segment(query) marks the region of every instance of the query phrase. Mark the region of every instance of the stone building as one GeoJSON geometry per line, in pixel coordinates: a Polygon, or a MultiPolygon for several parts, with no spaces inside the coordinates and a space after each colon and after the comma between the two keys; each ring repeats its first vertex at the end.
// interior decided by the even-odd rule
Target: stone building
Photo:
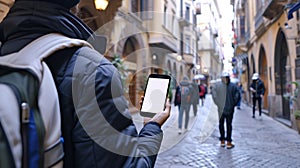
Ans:
{"type": "Polygon", "coordinates": [[[246,99],[251,105],[251,94],[249,94],[248,89],[251,82],[252,74],[256,72],[259,73],[261,79],[264,81],[266,89],[266,93],[263,99],[263,107],[268,115],[289,126],[295,127],[294,121],[293,110],[290,105],[291,102],[284,97],[288,92],[287,88],[290,84],[291,81],[296,81],[300,79],[299,70],[299,37],[300,32],[299,25],[299,11],[292,13],[295,17],[289,21],[287,15],[291,7],[298,1],[294,0],[286,0],[282,1],[272,0],[257,0],[253,1],[241,0],[231,0],[231,2],[234,6],[235,14],[235,29],[236,37],[234,46],[235,48],[235,58],[241,62],[238,68],[240,69],[240,74],[246,93],[246,99]]]}

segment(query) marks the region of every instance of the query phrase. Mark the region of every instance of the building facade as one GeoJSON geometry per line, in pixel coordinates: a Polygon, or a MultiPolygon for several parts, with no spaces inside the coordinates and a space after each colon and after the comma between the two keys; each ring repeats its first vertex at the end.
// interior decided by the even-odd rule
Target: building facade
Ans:
{"type": "Polygon", "coordinates": [[[139,97],[142,93],[145,85],[145,79],[149,73],[166,73],[171,74],[173,78],[171,87],[174,91],[176,86],[182,80],[183,76],[187,76],[191,79],[197,74],[204,74],[206,77],[206,82],[208,85],[210,80],[218,78],[223,68],[222,57],[222,43],[219,31],[219,27],[218,23],[221,17],[219,7],[217,0],[212,1],[176,0],[153,1],[131,0],[123,0],[119,6],[114,4],[112,8],[109,3],[108,8],[104,11],[96,11],[92,1],[82,0],[79,7],[81,12],[83,8],[92,15],[85,14],[86,18],[82,18],[88,25],[94,29],[96,33],[107,36],[106,56],[113,59],[115,55],[120,56],[127,68],[126,79],[125,84],[129,84],[124,88],[128,93],[128,97],[133,106],[137,106],[139,97]],[[111,9],[115,9],[115,15],[111,9]]]}
{"type": "Polygon", "coordinates": [[[207,84],[211,80],[215,80],[220,77],[220,75],[223,69],[223,64],[222,43],[221,39],[222,39],[220,32],[219,25],[221,14],[219,8],[219,4],[216,0],[210,1],[212,0],[199,0],[195,2],[201,7],[201,14],[197,16],[197,30],[199,35],[198,48],[198,53],[201,58],[200,66],[201,64],[201,73],[206,76],[207,84]]]}
{"type": "Polygon", "coordinates": [[[291,101],[287,100],[285,95],[289,93],[290,82],[299,80],[298,62],[299,48],[299,11],[295,12],[295,16],[294,19],[288,20],[287,13],[290,7],[298,1],[288,0],[283,1],[269,0],[260,1],[260,0],[253,1],[241,0],[233,0],[230,2],[234,5],[235,13],[235,27],[236,39],[234,40],[235,54],[235,59],[240,63],[236,64],[236,69],[237,68],[246,93],[245,99],[251,104],[251,95],[248,88],[251,82],[252,73],[259,73],[260,77],[265,84],[266,92],[263,99],[263,107],[266,111],[268,115],[289,126],[295,127],[293,113],[293,109],[291,105],[291,101]]]}

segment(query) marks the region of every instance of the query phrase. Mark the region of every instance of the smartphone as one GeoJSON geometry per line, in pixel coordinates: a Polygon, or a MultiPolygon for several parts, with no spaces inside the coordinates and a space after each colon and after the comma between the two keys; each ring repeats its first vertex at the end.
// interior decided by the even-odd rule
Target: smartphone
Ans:
{"type": "Polygon", "coordinates": [[[150,74],[148,77],[146,87],[144,91],[144,98],[140,111],[141,116],[148,117],[153,117],[156,113],[161,112],[165,109],[165,105],[170,85],[171,78],[169,75],[155,74],[150,74]]]}

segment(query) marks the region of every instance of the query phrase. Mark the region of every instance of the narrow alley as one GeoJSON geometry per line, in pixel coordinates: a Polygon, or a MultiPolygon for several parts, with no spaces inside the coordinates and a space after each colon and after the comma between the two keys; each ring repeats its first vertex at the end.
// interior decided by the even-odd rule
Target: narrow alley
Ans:
{"type": "Polygon", "coordinates": [[[190,115],[190,122],[189,130],[183,134],[179,135],[177,128],[177,107],[173,107],[171,116],[167,124],[163,128],[165,132],[165,136],[162,144],[161,151],[158,156],[155,168],[189,168],[216,167],[229,168],[240,167],[244,168],[265,167],[279,168],[288,167],[295,168],[300,167],[299,153],[300,151],[300,135],[295,131],[285,126],[265,115],[252,119],[252,112],[250,107],[243,104],[240,110],[236,109],[233,121],[233,142],[236,146],[232,149],[228,149],[220,147],[218,139],[219,135],[218,128],[216,107],[212,101],[210,94],[206,99],[205,105],[198,109],[198,114],[195,118],[191,110],[190,115]]]}

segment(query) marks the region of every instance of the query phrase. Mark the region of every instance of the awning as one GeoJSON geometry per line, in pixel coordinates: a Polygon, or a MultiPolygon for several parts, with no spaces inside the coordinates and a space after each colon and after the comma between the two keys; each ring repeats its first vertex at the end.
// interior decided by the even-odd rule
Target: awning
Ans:
{"type": "Polygon", "coordinates": [[[293,5],[289,11],[288,12],[288,20],[292,19],[293,17],[293,13],[297,11],[300,7],[300,1],[298,2],[294,5],[293,5]]]}

